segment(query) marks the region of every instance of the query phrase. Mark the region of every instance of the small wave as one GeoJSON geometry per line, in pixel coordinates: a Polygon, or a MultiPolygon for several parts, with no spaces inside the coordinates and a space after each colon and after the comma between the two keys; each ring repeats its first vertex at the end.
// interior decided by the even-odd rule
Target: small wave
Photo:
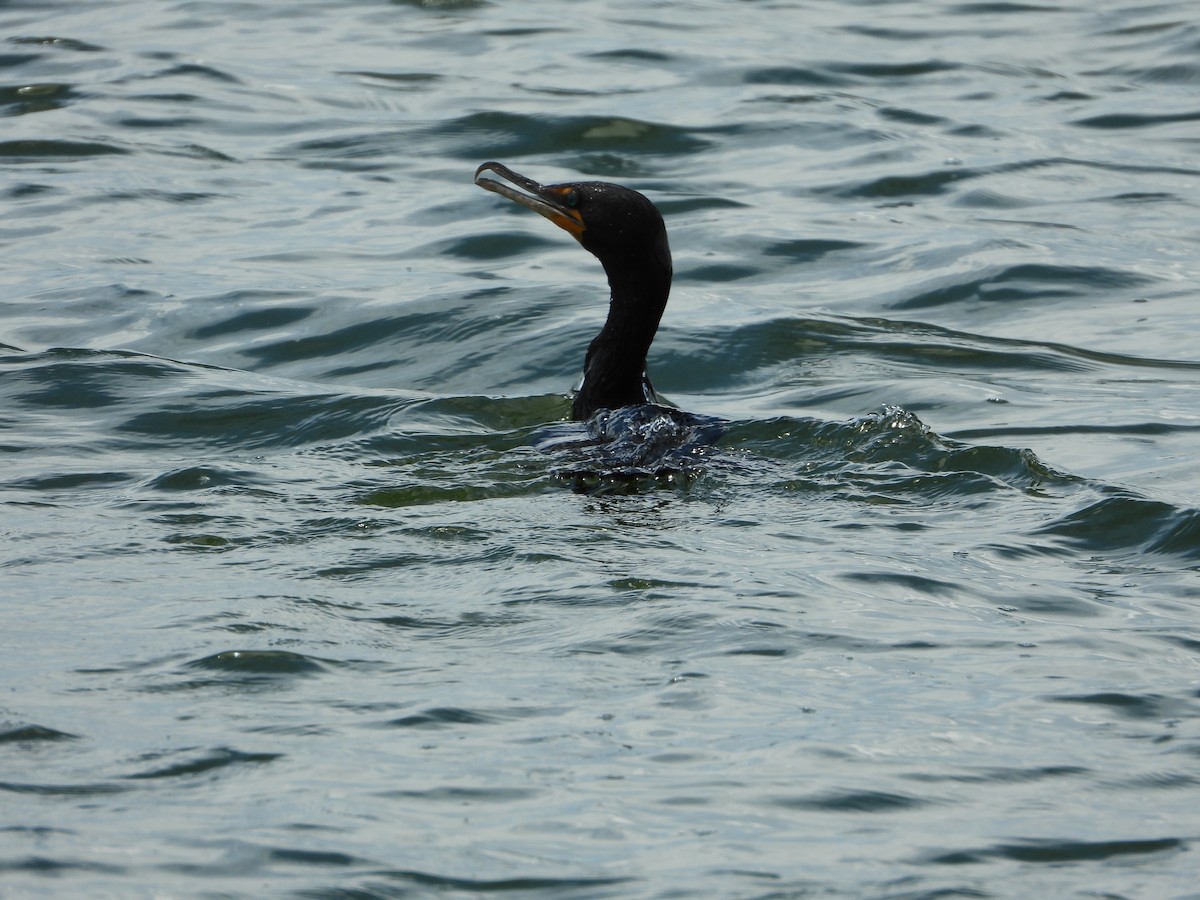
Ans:
{"type": "Polygon", "coordinates": [[[159,71],[150,76],[154,80],[179,77],[190,78],[196,78],[228,84],[241,84],[241,79],[232,73],[209,65],[190,62],[175,64],[159,71]]]}
{"type": "Polygon", "coordinates": [[[382,82],[389,87],[404,91],[428,90],[444,79],[442,75],[432,72],[385,72],[361,70],[350,70],[341,74],[356,76],[362,78],[382,82]]]}
{"type": "MultiPolygon", "coordinates": [[[[433,134],[444,150],[464,159],[520,157],[538,153],[553,154],[620,150],[627,152],[673,156],[695,154],[712,143],[700,131],[667,124],[613,116],[565,116],[523,115],[506,112],[479,112],[440,123],[433,134]]],[[[608,174],[592,167],[592,174],[601,177],[608,174]]]]}
{"type": "Polygon", "coordinates": [[[961,69],[961,63],[938,59],[929,59],[903,63],[878,63],[844,62],[830,63],[828,68],[833,71],[850,74],[865,80],[881,79],[890,82],[901,81],[916,77],[961,69]]]}
{"type": "Polygon", "coordinates": [[[88,53],[101,51],[107,49],[99,45],[78,39],[54,36],[14,36],[7,39],[9,43],[27,46],[41,46],[57,50],[88,53]]]}
{"type": "Polygon", "coordinates": [[[957,277],[949,282],[921,288],[919,292],[889,304],[892,309],[925,309],[973,299],[992,302],[1052,298],[1091,296],[1098,291],[1130,290],[1153,284],[1156,279],[1140,273],[1097,265],[1084,266],[1040,263],[1023,263],[997,268],[988,274],[964,279],[957,277]]]}
{"type": "Polygon", "coordinates": [[[401,717],[388,723],[391,727],[408,728],[437,729],[446,727],[466,725],[484,725],[493,724],[502,720],[488,713],[452,707],[438,707],[401,717]]]}
{"type": "Polygon", "coordinates": [[[1075,483],[1075,479],[1052,470],[1027,449],[963,444],[937,436],[914,414],[895,406],[857,419],[841,422],[780,418],[760,422],[731,422],[721,447],[740,452],[741,463],[763,479],[773,479],[779,489],[809,493],[831,492],[840,497],[894,503],[924,503],[950,496],[961,497],[1014,489],[1027,493],[1075,483]],[[771,462],[765,467],[754,467],[756,458],[771,462]]]}
{"type": "Polygon", "coordinates": [[[1027,13],[1061,13],[1069,11],[1061,6],[1022,3],[1009,0],[983,0],[983,2],[970,2],[954,4],[948,11],[952,14],[967,16],[971,17],[985,15],[1019,15],[1027,13]]]}
{"type": "Polygon", "coordinates": [[[31,855],[0,863],[0,871],[15,875],[21,873],[34,874],[43,878],[47,876],[62,878],[77,874],[94,879],[99,876],[114,877],[127,875],[130,871],[128,867],[105,862],[74,859],[59,859],[36,855],[31,855]]]}
{"type": "Polygon", "coordinates": [[[904,776],[907,780],[929,783],[952,783],[1010,785],[1041,782],[1046,780],[1084,776],[1092,774],[1086,767],[1070,765],[1053,765],[1022,768],[1008,767],[986,767],[976,771],[935,773],[911,773],[904,776]]]}
{"type": "Polygon", "coordinates": [[[475,788],[452,786],[442,786],[433,788],[417,790],[388,790],[379,792],[379,796],[391,798],[439,803],[448,803],[456,805],[484,803],[505,803],[533,799],[539,796],[542,792],[536,789],[524,788],[485,787],[475,788]]]}
{"type": "Polygon", "coordinates": [[[234,766],[256,765],[273,762],[281,758],[283,754],[273,753],[249,753],[222,746],[192,758],[151,768],[125,776],[131,780],[142,780],[187,777],[206,773],[234,766]]]}
{"type": "Polygon", "coordinates": [[[1195,698],[1173,698],[1158,694],[1136,694],[1114,691],[1082,695],[1051,695],[1047,699],[1052,702],[1078,704],[1096,707],[1109,711],[1126,719],[1139,720],[1163,720],[1193,717],[1196,711],[1195,698]]]}
{"type": "Polygon", "coordinates": [[[16,116],[61,109],[80,99],[82,95],[73,85],[60,83],[38,83],[18,86],[0,86],[0,116],[16,116]]]}
{"type": "Polygon", "coordinates": [[[1107,496],[1067,515],[1040,530],[1041,534],[1055,538],[1060,542],[1088,552],[1106,552],[1122,551],[1128,553],[1173,555],[1200,562],[1200,510],[1179,507],[1162,501],[1148,499],[1126,491],[1117,491],[1114,496],[1107,496]]]}
{"type": "Polygon", "coordinates": [[[0,141],[0,156],[15,162],[40,160],[48,158],[87,157],[111,154],[120,155],[131,153],[128,149],[111,143],[92,141],[76,141],[61,139],[19,139],[17,140],[0,141]]]}
{"type": "Polygon", "coordinates": [[[1192,62],[1179,62],[1145,66],[1130,66],[1107,70],[1104,74],[1125,79],[1137,83],[1200,86],[1200,65],[1192,62]]]}
{"type": "Polygon", "coordinates": [[[931,855],[925,861],[936,864],[949,865],[977,864],[993,858],[1025,863],[1039,863],[1053,866],[1091,861],[1097,861],[1186,850],[1190,842],[1179,838],[1168,837],[1156,839],[1103,841],[1026,840],[1021,842],[1005,843],[973,850],[958,850],[931,855]]]}
{"type": "Polygon", "coordinates": [[[854,81],[844,74],[827,71],[822,68],[809,66],[768,66],[748,69],[742,73],[741,79],[745,84],[796,86],[825,88],[849,86],[854,81]]]}
{"type": "Polygon", "coordinates": [[[907,811],[930,805],[931,800],[889,792],[854,790],[843,790],[810,796],[792,797],[778,797],[771,800],[772,805],[794,810],[829,813],[890,813],[907,811]]]}
{"type": "Polygon", "coordinates": [[[48,727],[32,724],[19,726],[11,725],[0,726],[0,744],[31,745],[46,742],[57,742],[78,740],[80,736],[48,727]]]}
{"type": "Polygon", "coordinates": [[[394,5],[412,7],[417,9],[442,11],[455,10],[473,10],[482,9],[492,5],[490,0],[389,0],[394,5]]]}
{"type": "Polygon", "coordinates": [[[263,650],[230,650],[211,655],[188,663],[191,668],[253,676],[305,676],[323,672],[326,667],[322,662],[308,656],[287,651],[263,650]]]}
{"type": "Polygon", "coordinates": [[[68,784],[36,782],[38,783],[24,782],[0,781],[0,791],[18,794],[52,797],[90,797],[121,793],[130,789],[126,786],[110,783],[76,783],[68,784]]]}
{"type": "MultiPolygon", "coordinates": [[[[506,893],[514,895],[574,898],[618,897],[622,895],[618,888],[623,885],[629,885],[638,879],[627,877],[562,877],[521,876],[501,879],[476,878],[441,875],[419,870],[380,870],[372,874],[372,881],[380,880],[400,883],[402,895],[409,892],[406,886],[414,886],[419,892],[458,893],[468,897],[506,893]]],[[[392,892],[385,888],[384,895],[392,892]]]]}
{"type": "Polygon", "coordinates": [[[197,340],[207,340],[232,334],[283,329],[312,316],[315,310],[310,307],[289,305],[272,305],[265,308],[246,308],[265,300],[272,303],[294,299],[294,295],[284,293],[235,291],[213,298],[205,298],[205,302],[211,302],[219,307],[230,306],[236,310],[233,314],[223,319],[198,326],[188,333],[187,337],[197,340]]]}
{"type": "Polygon", "coordinates": [[[1163,125],[1192,122],[1200,120],[1200,110],[1180,113],[1114,113],[1098,115],[1077,120],[1071,123],[1075,126],[1103,130],[1152,128],[1163,125]]]}
{"type": "MultiPolygon", "coordinates": [[[[398,409],[413,401],[391,395],[317,393],[310,385],[281,381],[268,384],[261,376],[127,352],[57,349],[38,354],[15,354],[1,359],[8,372],[2,393],[15,408],[59,411],[65,428],[67,411],[92,411],[90,424],[101,429],[109,439],[123,435],[144,449],[149,443],[186,446],[193,450],[216,447],[239,448],[293,447],[355,437],[384,428],[398,409]]],[[[53,427],[53,421],[43,416],[46,427],[53,427]]]]}

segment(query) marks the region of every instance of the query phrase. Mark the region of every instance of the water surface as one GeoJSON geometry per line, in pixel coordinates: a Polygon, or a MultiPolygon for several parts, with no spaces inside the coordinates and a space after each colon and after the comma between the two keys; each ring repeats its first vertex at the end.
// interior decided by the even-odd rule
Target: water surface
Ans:
{"type": "Polygon", "coordinates": [[[95,2],[0,5],[0,433],[3,553],[0,557],[0,872],[12,896],[1080,897],[1193,896],[1200,782],[1200,357],[1197,352],[1200,31],[1190,4],[840,3],[95,2]],[[656,388],[676,406],[729,423],[715,453],[697,473],[577,492],[543,439],[559,420],[606,299],[600,266],[548,223],[471,185],[475,165],[494,158],[542,181],[612,179],[646,192],[665,213],[675,259],[676,284],[649,364],[656,388]]]}

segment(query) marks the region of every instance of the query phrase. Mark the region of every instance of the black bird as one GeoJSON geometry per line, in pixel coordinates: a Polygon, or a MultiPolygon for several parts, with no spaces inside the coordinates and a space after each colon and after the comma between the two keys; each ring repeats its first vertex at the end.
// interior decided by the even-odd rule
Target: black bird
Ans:
{"type": "Polygon", "coordinates": [[[598,258],[606,273],[611,290],[610,307],[605,324],[589,346],[585,357],[583,378],[573,402],[572,417],[576,421],[590,420],[598,411],[658,403],[646,373],[646,358],[668,299],[673,271],[665,224],[657,208],[641,193],[619,185],[599,181],[543,185],[491,160],[477,167],[474,183],[537,212],[575,237],[582,246],[598,258]],[[492,172],[524,190],[524,192],[483,174],[492,172]]]}
{"type": "Polygon", "coordinates": [[[646,358],[668,299],[672,277],[672,263],[663,217],[645,196],[626,187],[601,181],[542,185],[495,162],[486,162],[477,168],[474,183],[536,211],[568,232],[600,260],[609,281],[611,296],[607,320],[586,351],[582,381],[573,402],[572,418],[586,427],[546,426],[534,441],[540,449],[561,454],[555,474],[572,480],[578,492],[634,491],[646,479],[673,481],[700,473],[715,459],[710,453],[723,432],[723,421],[660,405],[646,374],[646,358]],[[483,175],[490,171],[524,190],[483,175]]]}

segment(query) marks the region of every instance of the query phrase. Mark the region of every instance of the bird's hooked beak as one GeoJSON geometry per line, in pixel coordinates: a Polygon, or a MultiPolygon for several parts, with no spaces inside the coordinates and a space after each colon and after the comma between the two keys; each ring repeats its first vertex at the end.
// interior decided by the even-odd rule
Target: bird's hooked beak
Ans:
{"type": "Polygon", "coordinates": [[[477,168],[474,181],[476,185],[505,197],[538,213],[565,230],[581,242],[585,227],[581,214],[568,203],[575,195],[571,185],[559,185],[545,186],[515,172],[498,162],[490,161],[484,163],[477,168]],[[492,178],[483,177],[485,172],[491,172],[529,192],[524,193],[509,185],[492,178]]]}

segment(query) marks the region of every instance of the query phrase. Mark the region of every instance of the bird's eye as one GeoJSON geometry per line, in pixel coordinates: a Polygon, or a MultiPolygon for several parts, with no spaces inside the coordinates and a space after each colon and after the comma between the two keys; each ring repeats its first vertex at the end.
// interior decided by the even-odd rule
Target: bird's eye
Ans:
{"type": "Polygon", "coordinates": [[[579,197],[577,190],[572,189],[567,192],[564,197],[564,202],[567,207],[572,208],[578,207],[579,197]]]}

